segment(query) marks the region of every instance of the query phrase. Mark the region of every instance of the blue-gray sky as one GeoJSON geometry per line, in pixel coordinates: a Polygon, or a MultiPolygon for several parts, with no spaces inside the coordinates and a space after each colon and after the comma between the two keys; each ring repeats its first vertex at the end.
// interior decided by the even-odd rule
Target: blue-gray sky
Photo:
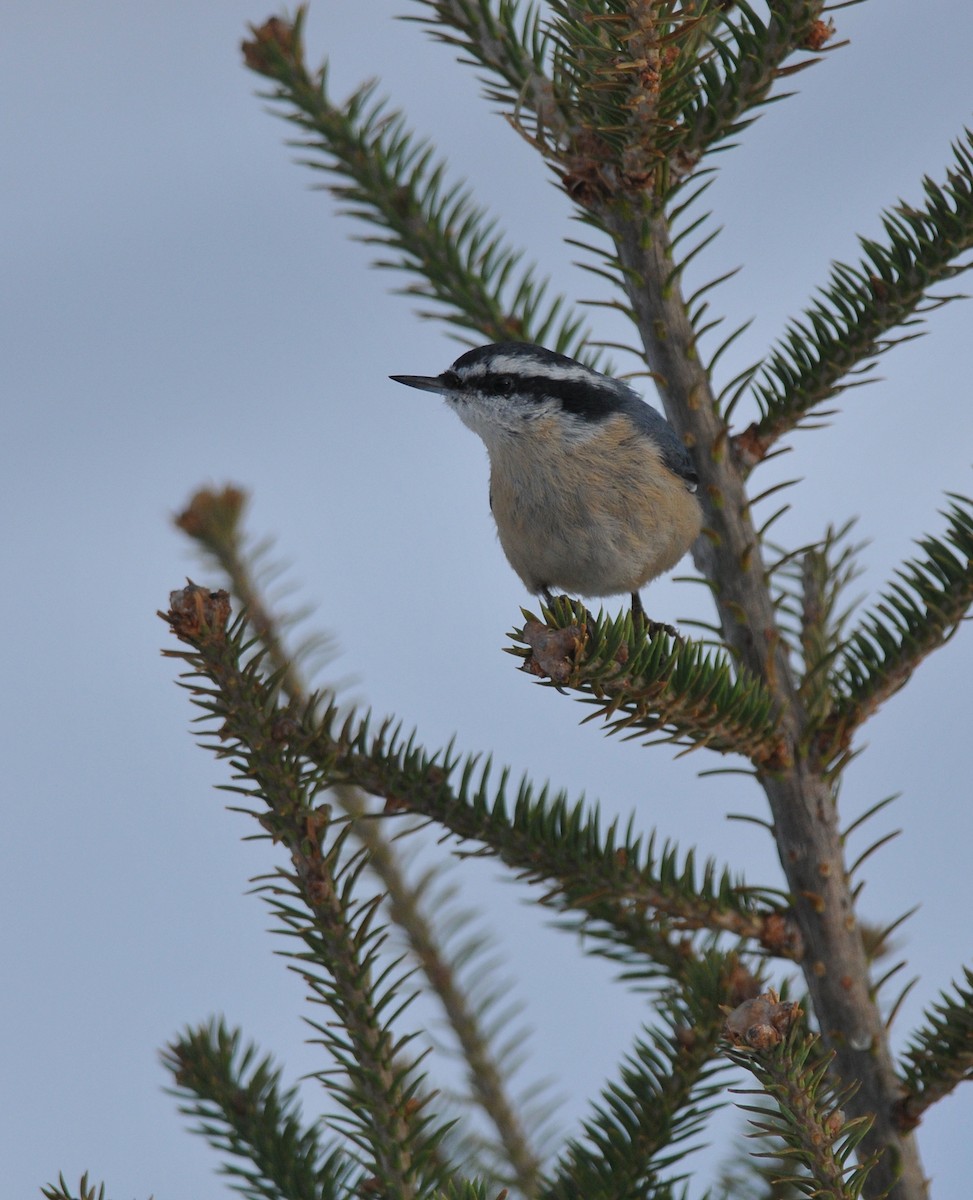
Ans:
{"type": "MultiPolygon", "coordinates": [[[[457,354],[456,344],[390,290],[406,281],[367,269],[371,254],[283,143],[290,130],[265,112],[237,50],[246,23],[270,14],[240,1],[52,3],[6,6],[0,75],[3,352],[4,678],[3,992],[0,1159],[9,1196],[31,1196],[44,1181],[89,1169],[117,1197],[220,1196],[215,1155],[183,1129],[155,1051],[183,1025],[220,1011],[281,1058],[291,1080],[323,1065],[302,1024],[302,987],[272,952],[280,947],[246,881],[273,863],[242,817],[224,811],[226,770],[192,744],[189,702],[158,652],[168,636],[154,614],[187,572],[203,577],[169,519],[198,484],[235,481],[252,490],[251,530],[270,535],[341,652],[334,669],[379,713],[395,712],[432,747],[448,739],[588,797],[772,884],[780,881],[766,836],[724,814],[761,812],[760,798],[743,777],[698,778],[711,761],[605,740],[575,703],[532,685],[500,650],[526,596],[501,556],[489,520],[483,447],[433,397],[395,387],[387,374],[439,372],[457,354]]],[[[758,357],[839,259],[856,255],[855,234],[877,235],[881,207],[921,197],[920,176],[942,177],[951,141],[970,118],[973,11],[963,0],[889,1],[837,11],[838,34],[852,43],[792,82],[798,97],[770,108],[721,164],[708,200],[724,230],[698,271],[743,270],[712,296],[713,310],[753,324],[724,365],[727,378],[758,357]]],[[[970,633],[962,630],[871,723],[842,795],[849,819],[896,790],[904,795],[869,831],[904,833],[870,862],[864,912],[883,922],[922,902],[899,936],[908,977],[920,975],[897,1025],[897,1042],[971,955],[970,633]]],[[[928,336],[886,357],[878,384],[849,393],[828,430],[802,434],[776,470],[804,478],[778,536],[797,546],[855,512],[866,547],[860,594],[879,588],[923,532],[939,530],[943,491],[970,491],[969,303],[933,313],[928,336]]],[[[506,226],[569,294],[603,299],[598,280],[575,269],[561,239],[580,235],[541,164],[478,97],[473,74],[396,13],[419,11],[407,1],[316,2],[307,25],[311,57],[331,55],[337,94],[374,75],[506,226]]],[[[540,922],[495,867],[481,862],[456,876],[497,935],[534,1036],[522,1079],[554,1076],[569,1129],[638,1028],[643,1000],[607,983],[611,972],[540,922]]],[[[920,1132],[936,1195],[962,1195],[969,1179],[971,1099],[963,1093],[938,1107],[920,1132]]],[[[665,580],[647,593],[652,615],[668,620],[705,612],[700,589],[665,580]]],[[[625,330],[595,307],[590,318],[601,335],[624,341],[625,330]]]]}

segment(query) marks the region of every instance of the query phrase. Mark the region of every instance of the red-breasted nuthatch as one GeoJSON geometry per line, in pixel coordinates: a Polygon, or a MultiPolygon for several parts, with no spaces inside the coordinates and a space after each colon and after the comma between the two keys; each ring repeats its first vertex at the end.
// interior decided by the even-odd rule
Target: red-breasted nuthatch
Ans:
{"type": "Polygon", "coordinates": [[[552,587],[590,597],[630,592],[634,615],[643,616],[639,588],[677,563],[701,531],[701,508],[695,495],[697,476],[687,451],[668,422],[626,384],[539,346],[521,343],[500,343],[469,350],[438,376],[395,375],[393,381],[439,394],[486,444],[490,462],[490,503],[503,550],[514,570],[532,593],[542,593],[550,604],[552,587]]]}

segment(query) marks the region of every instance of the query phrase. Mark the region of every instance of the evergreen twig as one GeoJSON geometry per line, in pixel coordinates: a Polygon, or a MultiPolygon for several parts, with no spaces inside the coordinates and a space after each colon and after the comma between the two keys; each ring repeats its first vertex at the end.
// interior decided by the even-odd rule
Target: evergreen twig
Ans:
{"type": "Polygon", "coordinates": [[[768,102],[773,85],[781,78],[795,73],[816,61],[812,56],[784,68],[784,61],[797,50],[815,54],[822,49],[834,30],[821,20],[825,0],[776,0],[768,5],[769,13],[765,21],[746,0],[732,5],[710,5],[719,14],[709,33],[708,53],[701,56],[695,88],[691,92],[681,114],[680,152],[691,161],[740,132],[753,118],[746,119],[745,113],[768,102]]]}
{"type": "Polygon", "coordinates": [[[908,561],[896,571],[894,581],[886,588],[876,605],[862,616],[843,643],[831,673],[832,710],[817,732],[817,749],[827,761],[846,750],[855,730],[906,683],[923,659],[948,641],[973,604],[973,500],[953,494],[947,514],[947,529],[941,537],[924,536],[918,543],[925,556],[908,561]]]}
{"type": "Polygon", "coordinates": [[[724,1090],[719,1063],[714,1063],[719,1043],[719,1004],[733,1001],[727,957],[714,953],[694,962],[680,988],[666,995],[660,1007],[661,1028],[644,1033],[623,1065],[619,1079],[606,1086],[592,1116],[584,1122],[584,1137],[570,1142],[549,1183],[540,1191],[540,1200],[575,1200],[579,1197],[638,1197],[668,1195],[673,1184],[672,1167],[695,1148],[684,1144],[697,1135],[724,1090]]]}
{"type": "Polygon", "coordinates": [[[796,1025],[779,1044],[758,1050],[737,1047],[727,1052],[732,1061],[752,1074],[760,1088],[754,1094],[772,1100],[740,1105],[749,1114],[755,1137],[778,1139],[785,1149],[776,1151],[785,1170],[779,1181],[794,1187],[800,1194],[830,1200],[857,1200],[862,1196],[869,1176],[875,1165],[874,1159],[862,1158],[859,1148],[872,1122],[865,1116],[849,1120],[844,1111],[852,1092],[837,1093],[827,1074],[831,1055],[821,1054],[818,1039],[796,1025]]]}
{"type": "Polygon", "coordinates": [[[932,294],[935,288],[970,268],[971,261],[962,259],[973,247],[973,133],[967,131],[953,149],[954,158],[943,184],[924,178],[925,205],[900,204],[881,215],[886,240],[860,239],[864,255],[857,265],[835,264],[830,279],[806,314],[786,329],[777,347],[767,356],[752,389],[762,415],[734,440],[744,462],[750,466],[765,456],[776,441],[845,388],[865,381],[877,358],[893,346],[918,335],[918,327],[927,313],[958,297],[932,294]],[[907,331],[894,336],[896,328],[907,331]]]}
{"type": "Polygon", "coordinates": [[[182,1113],[197,1120],[196,1129],[221,1153],[228,1156],[221,1170],[247,1200],[345,1200],[356,1189],[352,1178],[362,1171],[336,1147],[326,1152],[314,1127],[303,1126],[295,1089],[280,1090],[280,1073],[268,1056],[256,1062],[257,1047],[242,1044],[240,1031],[232,1031],[219,1021],[188,1030],[168,1047],[162,1059],[172,1074],[182,1113]]]}
{"type": "Polygon", "coordinates": [[[535,122],[529,138],[536,144],[565,144],[568,137],[567,124],[556,102],[552,81],[544,70],[554,44],[538,5],[508,0],[495,4],[490,0],[417,0],[429,12],[430,16],[406,17],[424,24],[436,40],[456,48],[487,72],[485,95],[492,102],[503,105],[515,123],[522,128],[525,115],[530,114],[535,122]]]}
{"type": "Polygon", "coordinates": [[[627,612],[612,619],[601,613],[594,617],[582,604],[561,597],[545,614],[547,621],[543,624],[525,611],[526,625],[512,634],[515,644],[510,651],[524,658],[524,668],[562,690],[577,691],[583,700],[598,707],[592,717],[604,720],[608,733],[623,733],[629,738],[660,733],[668,740],[682,742],[693,748],[705,747],[721,753],[741,753],[759,765],[780,765],[788,753],[778,725],[775,699],[763,683],[743,669],[733,668],[728,658],[701,645],[636,626],[627,612]]]}
{"type": "MultiPolygon", "coordinates": [[[[347,826],[334,828],[329,808],[314,803],[324,784],[322,773],[309,768],[288,748],[287,724],[276,710],[280,679],[261,677],[262,650],[246,658],[253,644],[241,619],[229,630],[229,599],[225,592],[210,593],[192,585],[174,597],[167,620],[182,640],[202,639],[211,657],[206,665],[187,652],[167,651],[170,655],[190,660],[190,676],[205,668],[210,687],[186,681],[197,705],[219,726],[204,745],[231,761],[238,783],[226,787],[251,803],[262,802],[265,811],[243,810],[258,818],[264,830],[288,848],[294,871],[277,873],[265,891],[281,922],[307,944],[301,972],[313,996],[331,1009],[339,1022],[314,1026],[344,1073],[321,1077],[347,1114],[347,1132],[365,1149],[393,1200],[413,1200],[427,1181],[444,1177],[435,1149],[442,1134],[414,1101],[422,1079],[403,1053],[409,1039],[394,1041],[386,1013],[390,999],[401,991],[404,980],[389,977],[389,968],[376,975],[383,932],[374,924],[379,897],[359,899],[354,887],[363,865],[362,854],[345,854],[347,826]]],[[[310,699],[304,711],[309,714],[316,700],[310,699]]]]}
{"type": "Polygon", "coordinates": [[[253,30],[253,40],[243,43],[246,64],[276,84],[267,98],[286,106],[285,116],[305,133],[299,146],[316,154],[304,164],[344,179],[331,187],[346,213],[381,231],[360,240],[382,248],[381,266],[417,275],[421,281],[408,285],[405,293],[438,302],[439,309],[423,313],[495,341],[518,340],[539,342],[596,366],[602,357],[589,347],[590,334],[584,322],[562,296],[553,294],[534,266],[520,268],[522,253],[507,246],[496,225],[462,185],[447,183],[446,163],[434,161],[432,146],[411,136],[402,117],[375,99],[374,85],[364,85],[339,107],[328,96],[326,68],[314,79],[305,63],[302,36],[304,9],[299,9],[292,25],[275,19],[253,30]]]}
{"type": "MultiPolygon", "coordinates": [[[[409,883],[382,825],[367,816],[360,792],[345,783],[336,783],[329,793],[344,813],[353,818],[352,833],[368,853],[368,868],[377,875],[385,889],[388,913],[403,934],[411,952],[432,990],[438,995],[467,1063],[472,1093],[497,1132],[496,1154],[527,1196],[533,1192],[540,1165],[520,1117],[510,1097],[489,1037],[484,1033],[487,1003],[474,1004],[462,986],[423,904],[420,890],[409,883]]],[[[255,581],[251,560],[244,546],[241,523],[247,497],[240,489],[228,487],[217,493],[206,488],[196,493],[175,523],[199,544],[224,574],[246,613],[246,621],[266,653],[270,674],[279,681],[280,693],[299,709],[308,703],[308,691],[295,662],[285,651],[279,618],[271,614],[255,581]]]]}
{"type": "Polygon", "coordinates": [[[59,1176],[58,1184],[45,1186],[41,1191],[46,1200],[105,1200],[105,1187],[104,1182],[97,1185],[88,1181],[88,1175],[86,1171],[80,1179],[77,1191],[73,1190],[67,1183],[63,1175],[59,1176]]]}
{"type": "MultiPolygon", "coordinates": [[[[177,594],[167,619],[194,650],[169,654],[186,658],[190,678],[197,673],[214,686],[187,684],[201,708],[222,714],[223,697],[233,697],[233,736],[242,739],[238,751],[247,758],[266,752],[267,743],[278,744],[304,785],[315,790],[350,784],[385,800],[387,812],[412,812],[434,818],[461,839],[478,840],[527,879],[552,885],[544,901],[564,911],[577,910],[611,931],[618,941],[653,958],[671,959],[679,954],[667,941],[667,930],[712,930],[754,940],[773,952],[793,956],[795,943],[784,912],[710,864],[698,875],[693,854],[681,864],[675,848],[666,846],[659,855],[652,840],[645,846],[631,824],[621,840],[616,822],[602,835],[597,811],[586,817],[583,804],[570,805],[563,793],[549,798],[546,788],[537,796],[525,780],[508,812],[506,770],[492,789],[490,762],[479,768],[477,755],[462,759],[451,750],[430,754],[398,728],[385,724],[372,733],[370,717],[340,712],[332,703],[320,710],[313,696],[302,706],[290,704],[277,709],[275,680],[263,680],[245,661],[244,619],[215,633],[181,618],[181,611],[201,604],[202,590],[193,585],[177,594]]],[[[222,758],[238,753],[232,745],[213,747],[222,758]]],[[[268,772],[262,787],[274,788],[274,776],[268,772]]]]}
{"type": "Polygon", "coordinates": [[[942,992],[939,1001],[925,1013],[925,1024],[914,1032],[904,1056],[902,1078],[907,1091],[897,1106],[898,1117],[905,1128],[912,1128],[930,1106],[950,1093],[962,1082],[973,1080],[973,971],[964,967],[962,983],[953,983],[953,992],[942,992]]]}

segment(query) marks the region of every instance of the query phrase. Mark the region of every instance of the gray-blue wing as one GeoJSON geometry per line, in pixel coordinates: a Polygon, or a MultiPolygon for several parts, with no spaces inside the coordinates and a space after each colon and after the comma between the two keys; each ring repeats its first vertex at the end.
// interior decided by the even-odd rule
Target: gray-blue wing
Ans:
{"type": "Polygon", "coordinates": [[[688,451],[668,421],[656,410],[633,393],[627,411],[636,426],[652,440],[659,449],[664,463],[667,468],[684,480],[689,491],[695,491],[698,483],[698,476],[688,451]]]}

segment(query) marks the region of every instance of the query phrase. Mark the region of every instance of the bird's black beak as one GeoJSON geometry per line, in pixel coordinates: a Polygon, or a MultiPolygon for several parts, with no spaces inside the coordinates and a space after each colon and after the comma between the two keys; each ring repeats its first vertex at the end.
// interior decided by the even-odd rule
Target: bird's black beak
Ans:
{"type": "Polygon", "coordinates": [[[433,377],[406,375],[393,375],[388,378],[407,386],[426,391],[440,393],[446,390],[446,385],[441,376],[433,377]]]}

